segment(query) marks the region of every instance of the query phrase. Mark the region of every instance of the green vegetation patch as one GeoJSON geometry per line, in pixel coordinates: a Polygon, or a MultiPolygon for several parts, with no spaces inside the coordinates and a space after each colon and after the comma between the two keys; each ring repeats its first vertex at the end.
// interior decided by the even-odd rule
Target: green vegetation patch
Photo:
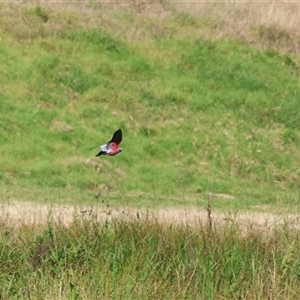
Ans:
{"type": "Polygon", "coordinates": [[[2,84],[0,109],[0,160],[3,182],[1,186],[3,198],[9,193],[13,199],[44,199],[43,192],[54,200],[57,194],[74,202],[89,201],[102,186],[113,185],[115,191],[111,196],[117,203],[136,204],[139,198],[131,195],[145,195],[149,200],[148,205],[152,205],[152,194],[162,199],[161,204],[183,205],[182,194],[189,204],[204,204],[208,194],[227,194],[232,199],[226,202],[215,198],[215,206],[221,208],[246,208],[267,203],[281,206],[299,200],[296,191],[300,183],[298,162],[300,158],[299,138],[299,78],[298,57],[290,54],[282,54],[272,49],[263,51],[241,42],[226,39],[214,40],[191,34],[181,35],[183,29],[188,33],[200,26],[196,18],[170,10],[170,16],[159,20],[156,25],[174,33],[159,36],[150,34],[154,29],[154,19],[137,17],[134,21],[125,13],[111,12],[110,23],[117,18],[128,27],[140,22],[144,32],[150,31],[145,39],[130,39],[128,28],[125,36],[112,32],[100,8],[86,8],[81,15],[78,9],[70,10],[67,6],[60,10],[43,6],[29,9],[16,5],[17,10],[13,11],[10,6],[2,5],[0,56],[1,67],[0,76],[2,84]],[[121,127],[125,135],[122,144],[124,151],[116,157],[95,158],[96,151],[90,153],[89,148],[108,141],[114,131],[121,127]],[[17,22],[10,28],[11,17],[19,18],[22,14],[29,27],[17,32],[17,22]],[[101,23],[84,23],[87,11],[94,17],[98,16],[101,23]]]}

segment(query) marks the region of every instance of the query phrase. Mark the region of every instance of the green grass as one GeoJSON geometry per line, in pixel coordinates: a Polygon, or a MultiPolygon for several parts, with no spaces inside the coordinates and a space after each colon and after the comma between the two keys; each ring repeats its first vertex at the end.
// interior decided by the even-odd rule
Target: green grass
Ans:
{"type": "Polygon", "coordinates": [[[295,222],[256,227],[257,223],[242,225],[234,217],[242,210],[281,212],[292,211],[296,216],[299,211],[300,110],[299,101],[299,18],[293,4],[257,5],[198,3],[191,8],[188,3],[100,3],[76,1],[76,4],[63,2],[55,4],[1,3],[0,8],[0,195],[1,202],[0,243],[0,299],[296,299],[300,292],[299,231],[295,222]],[[190,213],[207,208],[208,214],[188,224],[164,221],[152,212],[152,208],[181,207],[190,213]],[[35,202],[40,210],[45,205],[63,204],[57,220],[51,206],[45,224],[25,221],[34,215],[23,202],[15,206],[19,217],[7,213],[16,200],[35,202]],[[123,129],[122,153],[114,157],[94,157],[97,152],[87,150],[108,140],[117,128],[123,129]],[[69,220],[74,205],[104,212],[102,220],[89,212],[76,214],[69,220]],[[138,211],[134,217],[116,218],[109,211],[134,211],[138,211]],[[225,210],[230,217],[223,219],[220,212],[225,210]],[[146,215],[140,209],[146,208],[146,215]]]}
{"type": "Polygon", "coordinates": [[[205,203],[207,193],[226,194],[233,196],[231,200],[215,199],[215,208],[234,208],[243,209],[260,205],[273,205],[282,206],[299,204],[299,168],[296,162],[300,160],[299,105],[299,58],[292,54],[283,54],[274,50],[261,51],[245,43],[226,39],[210,40],[188,33],[199,27],[212,26],[190,15],[181,14],[170,9],[168,18],[155,21],[149,17],[143,18],[132,12],[118,10],[109,14],[111,25],[98,6],[82,11],[68,8],[32,7],[1,4],[0,78],[2,86],[0,108],[0,157],[2,198],[29,200],[50,200],[75,203],[92,201],[93,195],[109,184],[115,189],[111,194],[116,204],[140,205],[141,196],[145,205],[180,205],[205,203]],[[123,153],[113,158],[93,158],[97,151],[89,152],[88,148],[107,141],[118,127],[124,129],[123,153]],[[135,23],[139,25],[144,38],[132,40],[127,36],[135,23]],[[116,26],[117,22],[124,25],[125,34],[122,39],[116,26]],[[97,16],[100,21],[93,23],[89,20],[97,16]],[[21,22],[12,24],[13,18],[21,22]]]}
{"type": "Polygon", "coordinates": [[[99,222],[95,217],[74,215],[73,221],[67,227],[61,222],[53,222],[50,211],[47,225],[20,223],[13,227],[3,219],[1,223],[0,250],[1,275],[0,280],[0,295],[2,299],[133,299],[141,298],[150,299],[296,299],[299,294],[300,263],[299,258],[299,231],[283,225],[276,226],[271,229],[264,227],[258,230],[250,227],[245,229],[234,222],[221,225],[210,218],[199,220],[193,225],[172,225],[159,221],[154,214],[121,220],[113,219],[99,222]]]}

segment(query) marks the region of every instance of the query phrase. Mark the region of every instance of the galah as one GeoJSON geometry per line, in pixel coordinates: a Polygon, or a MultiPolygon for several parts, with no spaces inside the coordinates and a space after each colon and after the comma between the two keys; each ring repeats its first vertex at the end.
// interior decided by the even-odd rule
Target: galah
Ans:
{"type": "MultiPolygon", "coordinates": [[[[113,135],[112,139],[106,144],[100,146],[101,150],[96,156],[97,157],[103,155],[113,156],[121,152],[122,152],[122,148],[119,147],[120,142],[121,144],[122,138],[122,130],[120,129],[118,129],[113,135]]],[[[90,150],[91,150],[98,147],[93,147],[95,148],[90,148],[90,150]]]]}

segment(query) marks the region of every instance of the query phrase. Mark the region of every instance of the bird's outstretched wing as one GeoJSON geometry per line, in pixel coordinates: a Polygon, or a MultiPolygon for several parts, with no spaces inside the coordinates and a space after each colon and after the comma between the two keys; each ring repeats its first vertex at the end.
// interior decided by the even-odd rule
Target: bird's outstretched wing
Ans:
{"type": "MultiPolygon", "coordinates": [[[[117,145],[117,146],[121,143],[122,139],[122,130],[120,129],[118,129],[113,135],[112,139],[106,144],[105,145],[101,145],[100,148],[104,151],[105,151],[109,150],[112,146],[112,143],[116,143],[117,145]]],[[[97,147],[93,147],[88,150],[90,150],[94,149],[99,147],[100,146],[95,146],[97,147]]]]}
{"type": "Polygon", "coordinates": [[[107,155],[107,152],[106,151],[102,151],[102,150],[95,156],[97,157],[103,155],[107,155]]]}
{"type": "Polygon", "coordinates": [[[106,147],[107,149],[111,149],[112,147],[116,147],[121,143],[122,139],[122,130],[120,129],[118,129],[113,135],[112,139],[108,142],[106,147]]]}
{"type": "Polygon", "coordinates": [[[122,139],[122,130],[120,129],[118,129],[113,135],[112,139],[108,142],[113,142],[117,144],[118,146],[121,143],[122,139]]]}

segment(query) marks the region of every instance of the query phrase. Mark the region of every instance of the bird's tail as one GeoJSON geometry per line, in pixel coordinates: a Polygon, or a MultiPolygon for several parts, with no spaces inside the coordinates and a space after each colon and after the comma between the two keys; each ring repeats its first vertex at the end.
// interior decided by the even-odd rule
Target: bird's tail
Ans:
{"type": "Polygon", "coordinates": [[[91,150],[99,147],[100,146],[96,146],[89,149],[90,150],[91,150]]]}

